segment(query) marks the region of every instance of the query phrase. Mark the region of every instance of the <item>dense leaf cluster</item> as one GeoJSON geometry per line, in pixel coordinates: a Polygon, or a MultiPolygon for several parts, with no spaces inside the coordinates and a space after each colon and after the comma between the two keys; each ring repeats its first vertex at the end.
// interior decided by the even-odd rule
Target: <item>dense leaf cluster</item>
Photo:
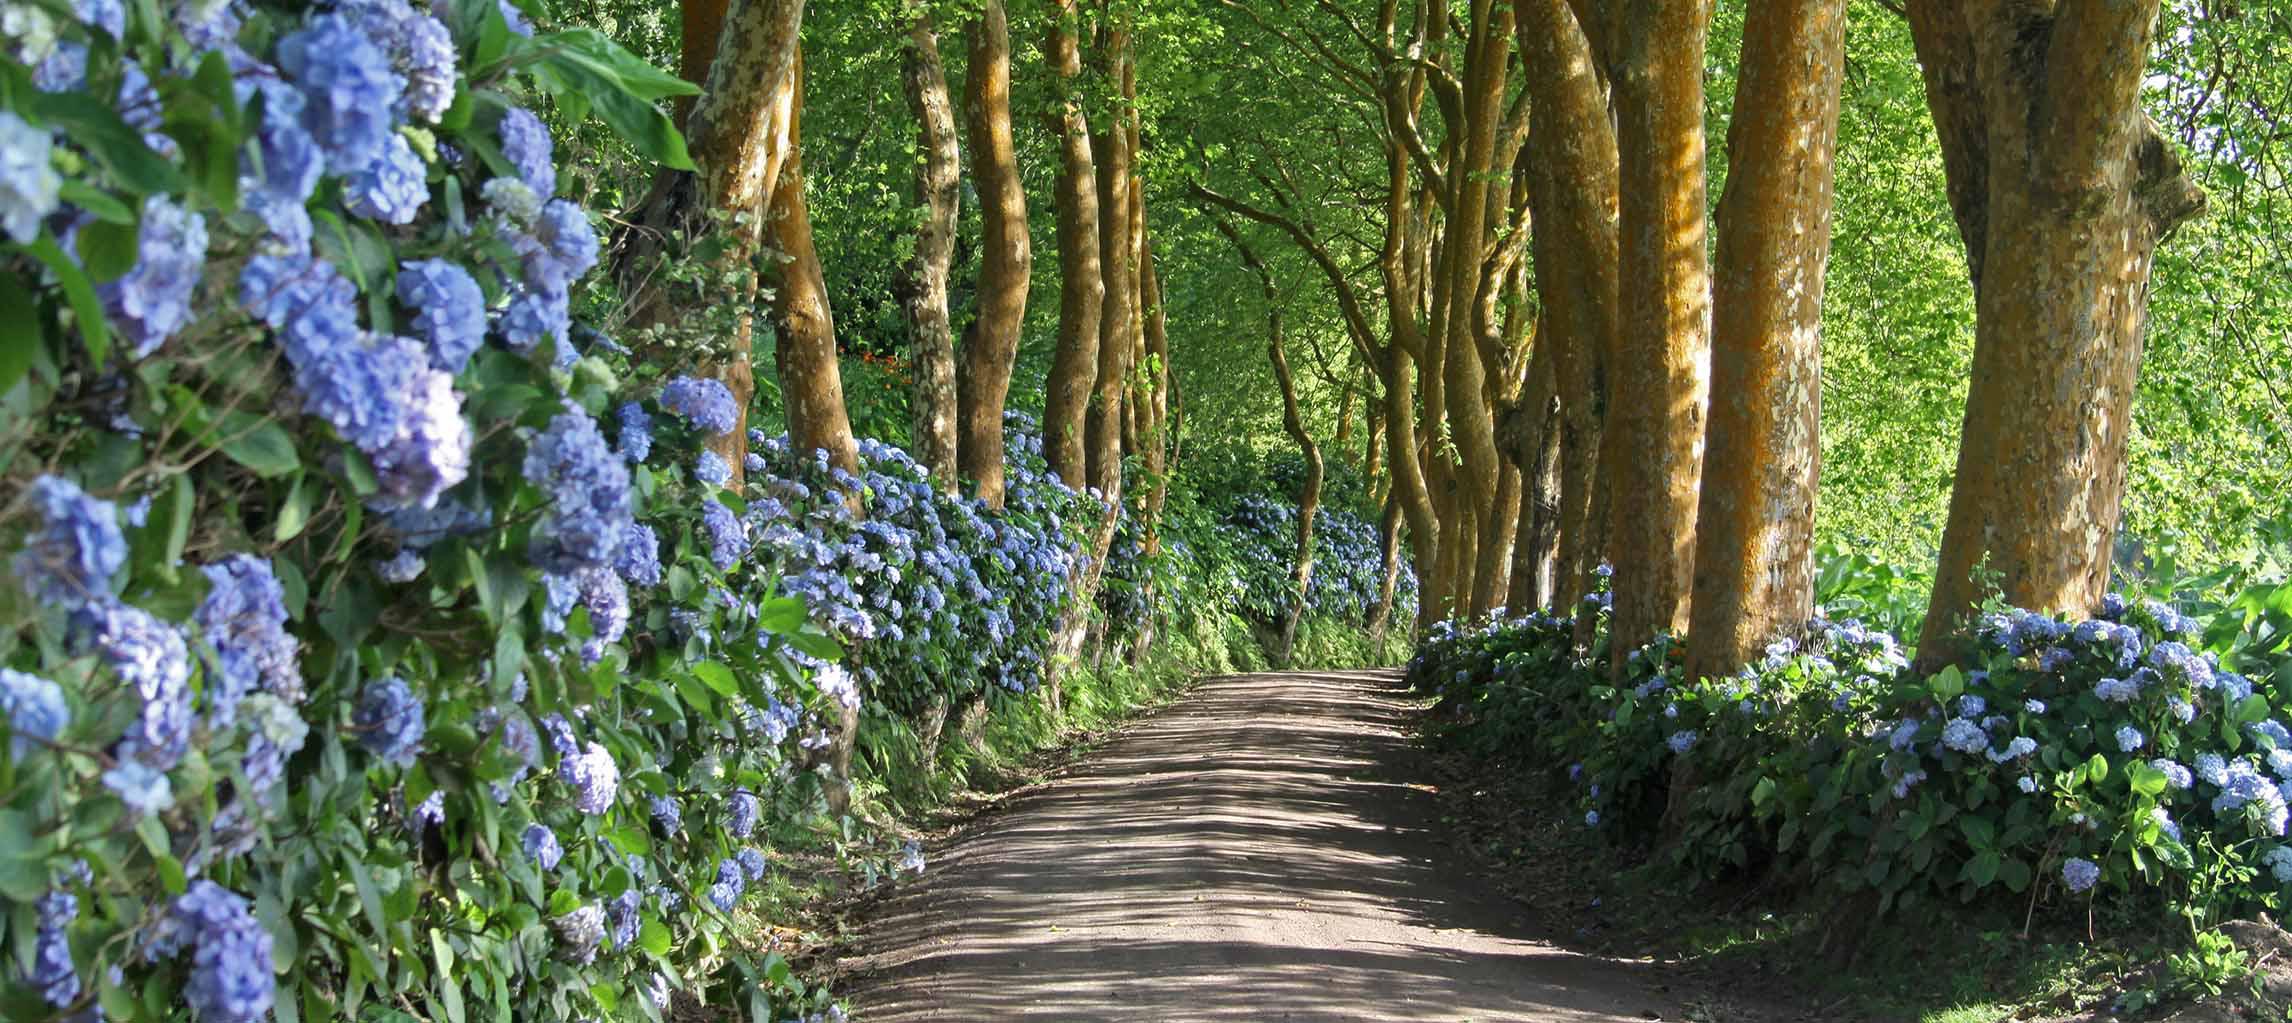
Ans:
{"type": "MultiPolygon", "coordinates": [[[[2166,604],[2113,598],[2090,619],[2075,622],[2006,608],[1984,615],[1971,664],[1928,675],[1913,670],[1894,636],[1856,622],[1819,619],[1769,647],[1762,661],[1724,679],[1687,680],[1681,669],[1683,643],[1664,638],[1632,654],[1620,679],[1575,643],[1577,619],[1540,614],[1440,626],[1409,667],[1412,683],[1439,696],[1461,742],[1488,753],[1528,750],[1565,773],[1581,797],[1585,823],[1625,843],[1659,844],[1690,874],[1712,880],[1748,873],[1860,898],[1882,912],[1924,900],[2167,904],[2201,925],[2231,912],[2279,908],[2292,884],[2292,845],[2287,845],[2287,794],[2292,792],[2292,737],[2278,716],[2282,700],[2269,669],[2242,616],[2227,615],[2208,630],[2166,604]]],[[[1578,609],[1598,618],[1593,649],[1605,647],[1603,594],[1591,594],[1578,609]]]]}

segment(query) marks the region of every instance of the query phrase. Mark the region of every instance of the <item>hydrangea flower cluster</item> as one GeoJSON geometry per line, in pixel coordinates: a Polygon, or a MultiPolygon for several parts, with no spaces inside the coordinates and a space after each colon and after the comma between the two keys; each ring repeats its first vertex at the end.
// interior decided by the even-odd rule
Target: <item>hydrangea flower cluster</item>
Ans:
{"type": "MultiPolygon", "coordinates": [[[[1495,747],[1554,749],[1594,811],[1611,820],[1649,820],[1669,796],[1668,764],[1676,757],[1693,758],[1699,778],[1823,778],[1828,797],[1785,786],[1753,808],[1726,782],[1704,785],[1688,798],[1687,827],[1711,835],[1823,834],[1836,841],[1856,808],[1903,804],[1854,824],[1868,835],[1832,852],[1769,848],[1753,855],[1813,857],[1797,867],[1852,888],[1868,882],[1867,863],[1892,859],[1884,887],[1893,894],[1927,888],[1971,894],[1994,883],[2022,892],[2050,869],[2073,895],[2110,880],[2113,891],[2138,892],[2145,876],[2193,871],[2199,833],[2208,855],[2247,856],[2280,883],[2239,893],[2257,907],[2274,908],[2292,893],[2292,728],[2274,716],[2270,695],[2214,655],[2187,645],[2198,625],[2167,606],[2115,599],[2109,617],[2073,622],[2021,610],[1987,615],[1977,631],[1973,663],[1928,677],[1913,673],[1894,639],[1856,623],[1819,620],[1771,645],[1759,662],[1728,678],[1687,681],[1676,669],[1678,641],[1663,639],[1630,657],[1627,685],[1605,689],[1607,667],[1576,646],[1576,620],[1539,613],[1436,626],[1410,666],[1411,681],[1468,715],[1463,732],[1495,747]],[[1973,820],[1910,863],[1900,823],[1946,812],[1973,820]]],[[[1690,847],[1682,855],[1704,870],[1729,869],[1718,853],[1690,847]]]]}

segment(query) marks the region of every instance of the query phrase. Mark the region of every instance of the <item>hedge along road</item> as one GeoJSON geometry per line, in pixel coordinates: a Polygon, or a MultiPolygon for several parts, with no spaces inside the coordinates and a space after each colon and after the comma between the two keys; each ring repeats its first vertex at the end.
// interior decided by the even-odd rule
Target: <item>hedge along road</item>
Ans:
{"type": "Polygon", "coordinates": [[[1026,1020],[1098,1021],[1263,1020],[1611,1021],[1688,1018],[1659,966],[1580,955],[1527,937],[1516,905],[1474,883],[1468,862],[1438,832],[1435,798],[1418,779],[1419,754],[1402,733],[1411,704],[1391,672],[1251,674],[1207,681],[1183,703],[1125,733],[1064,779],[1028,793],[938,854],[928,872],[871,912],[847,988],[864,1023],[1026,1020]]]}

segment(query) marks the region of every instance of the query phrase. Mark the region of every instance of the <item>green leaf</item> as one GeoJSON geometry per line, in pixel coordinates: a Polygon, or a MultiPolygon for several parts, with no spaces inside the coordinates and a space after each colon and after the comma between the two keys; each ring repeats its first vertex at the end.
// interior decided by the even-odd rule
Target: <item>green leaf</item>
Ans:
{"type": "Polygon", "coordinates": [[[2145,762],[2135,760],[2128,762],[2124,769],[2130,790],[2138,795],[2157,796],[2164,792],[2168,784],[2168,779],[2163,772],[2145,762]]]}
{"type": "Polygon", "coordinates": [[[292,438],[277,422],[258,418],[247,413],[233,412],[224,418],[217,446],[229,457],[262,477],[273,478],[299,471],[301,463],[292,438]]]}
{"type": "Polygon", "coordinates": [[[187,191],[187,183],[175,166],[145,143],[140,132],[131,127],[109,103],[83,92],[40,93],[28,103],[36,117],[91,155],[102,169],[132,192],[143,195],[180,194],[187,191]]]}
{"type": "Polygon", "coordinates": [[[2085,766],[2085,771],[2088,779],[2097,783],[2106,780],[2110,772],[2109,763],[2102,753],[2095,752],[2085,766]]]}
{"type": "Polygon", "coordinates": [[[44,231],[29,249],[56,277],[73,312],[91,361],[101,366],[108,355],[110,336],[103,306],[91,282],[76,260],[64,251],[53,236],[44,231]]]}
{"type": "Polygon", "coordinates": [[[66,178],[58,193],[63,200],[106,223],[134,225],[138,217],[133,209],[108,193],[100,190],[85,182],[74,178],[66,178]]]}
{"type": "Polygon", "coordinates": [[[137,225],[97,221],[84,226],[76,237],[75,247],[89,276],[98,283],[114,281],[123,276],[135,266],[139,245],[139,229],[137,225]]]}
{"type": "Polygon", "coordinates": [[[274,533],[274,540],[279,543],[288,542],[301,533],[308,523],[309,497],[305,485],[307,475],[299,472],[293,477],[287,497],[279,507],[274,533]]]}
{"type": "Polygon", "coordinates": [[[2254,723],[2267,719],[2272,711],[2267,699],[2260,695],[2252,695],[2237,703],[2235,710],[2235,720],[2239,723],[2254,723]]]}
{"type": "Polygon", "coordinates": [[[1929,680],[1928,687],[1937,699],[1945,703],[1954,699],[1964,691],[1966,679],[1962,671],[1953,665],[1945,668],[1929,680]]]}
{"type": "Polygon", "coordinates": [[[33,295],[14,274],[0,274],[0,395],[12,390],[28,371],[42,343],[42,332],[33,295]]]}
{"type": "Polygon", "coordinates": [[[1751,800],[1753,805],[1757,807],[1763,807],[1774,798],[1777,788],[1776,784],[1770,777],[1760,776],[1751,790],[1751,800]]]}
{"type": "Polygon", "coordinates": [[[641,926],[637,945],[655,957],[665,957],[671,949],[671,937],[667,928],[656,918],[646,917],[641,926]]]}
{"type": "Polygon", "coordinates": [[[711,660],[697,663],[691,666],[692,674],[721,696],[733,697],[738,695],[739,689],[737,680],[730,668],[719,662],[711,660]]]}

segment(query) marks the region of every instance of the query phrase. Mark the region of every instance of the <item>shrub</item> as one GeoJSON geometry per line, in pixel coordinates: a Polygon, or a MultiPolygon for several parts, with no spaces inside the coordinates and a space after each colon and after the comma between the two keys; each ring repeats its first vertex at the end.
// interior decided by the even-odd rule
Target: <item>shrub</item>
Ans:
{"type": "MultiPolygon", "coordinates": [[[[1622,678],[1572,643],[1575,620],[1541,614],[1437,629],[1409,667],[1414,684],[1440,695],[1457,735],[1482,752],[1528,749],[1565,770],[1582,795],[1586,823],[1627,843],[1656,843],[1693,876],[1712,879],[1749,872],[1847,896],[1868,893],[1879,911],[1926,900],[1970,902],[2006,894],[2048,906],[2090,901],[2168,904],[2200,925],[2234,911],[2280,908],[2292,879],[2292,847],[2286,844],[2286,794],[2292,791],[2292,754],[2271,681],[2245,678],[2215,652],[2193,650],[2199,623],[2158,602],[2134,605],[2114,597],[2093,619],[2074,621],[2003,608],[1984,615],[1972,663],[1923,676],[1911,670],[1895,637],[1850,621],[1818,620],[1769,647],[1763,660],[1726,679],[1685,680],[1679,667],[1682,644],[1664,638],[1632,654],[1622,678]]],[[[1581,609],[1606,619],[1596,594],[1581,609]]]]}

